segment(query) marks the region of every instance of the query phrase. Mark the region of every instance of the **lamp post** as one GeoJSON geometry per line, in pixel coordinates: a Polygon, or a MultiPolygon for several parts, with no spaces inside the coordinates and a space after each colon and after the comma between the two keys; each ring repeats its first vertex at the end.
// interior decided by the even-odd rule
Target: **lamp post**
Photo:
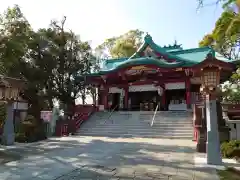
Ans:
{"type": "Polygon", "coordinates": [[[211,165],[222,165],[222,159],[220,149],[220,144],[218,128],[218,127],[217,107],[216,103],[218,88],[217,88],[220,82],[220,70],[222,70],[218,67],[208,66],[202,69],[201,70],[201,74],[202,86],[200,90],[206,97],[206,112],[207,132],[207,142],[206,146],[207,154],[207,163],[211,165]]]}
{"type": "Polygon", "coordinates": [[[10,145],[14,144],[15,139],[14,124],[13,120],[14,118],[13,114],[14,110],[14,102],[18,101],[19,97],[19,93],[22,88],[23,88],[24,82],[24,80],[7,77],[0,75],[0,101],[5,102],[7,105],[7,115],[3,126],[2,143],[5,145],[10,145]]]}

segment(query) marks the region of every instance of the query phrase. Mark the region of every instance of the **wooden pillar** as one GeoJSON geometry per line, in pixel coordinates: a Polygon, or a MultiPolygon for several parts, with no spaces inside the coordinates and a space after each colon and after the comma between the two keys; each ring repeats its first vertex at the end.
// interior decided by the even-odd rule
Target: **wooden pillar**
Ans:
{"type": "Polygon", "coordinates": [[[127,111],[128,107],[128,95],[129,87],[128,86],[124,88],[125,93],[123,94],[125,94],[124,99],[124,109],[126,109],[127,111]]]}
{"type": "Polygon", "coordinates": [[[102,96],[103,99],[103,103],[105,111],[107,108],[108,110],[108,94],[109,88],[106,86],[105,85],[103,92],[103,98],[102,96]]]}
{"type": "Polygon", "coordinates": [[[190,85],[191,87],[190,79],[188,79],[185,81],[186,91],[186,100],[187,108],[190,109],[191,107],[191,92],[190,85]]]}

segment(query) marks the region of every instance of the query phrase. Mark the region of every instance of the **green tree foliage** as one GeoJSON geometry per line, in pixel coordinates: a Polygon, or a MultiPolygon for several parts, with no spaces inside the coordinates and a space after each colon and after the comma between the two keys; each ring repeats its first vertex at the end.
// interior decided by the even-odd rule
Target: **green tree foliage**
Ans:
{"type": "Polygon", "coordinates": [[[225,57],[233,59],[237,59],[239,58],[240,48],[240,18],[239,3],[240,1],[236,1],[233,5],[232,2],[228,1],[229,2],[226,2],[228,6],[223,6],[225,7],[224,11],[216,22],[215,27],[212,32],[204,36],[204,37],[201,42],[200,40],[199,47],[206,46],[211,46],[216,50],[225,56],[225,57]]]}
{"type": "Polygon", "coordinates": [[[101,55],[103,57],[109,56],[112,58],[130,57],[130,56],[134,54],[141,44],[142,43],[143,35],[144,32],[137,29],[135,30],[131,30],[124,34],[119,36],[110,38],[105,40],[105,42],[98,46],[96,49],[101,55]]]}
{"type": "Polygon", "coordinates": [[[92,53],[92,50],[88,42],[82,42],[74,32],[65,30],[65,25],[66,17],[63,18],[61,22],[52,21],[49,28],[40,29],[36,31],[33,30],[18,6],[14,6],[13,8],[8,8],[0,17],[1,28],[0,29],[0,38],[1,42],[0,49],[0,73],[5,75],[24,78],[28,81],[26,89],[22,96],[28,101],[30,108],[30,114],[32,114],[38,118],[39,116],[40,110],[52,108],[53,104],[53,98],[65,104],[68,109],[75,104],[75,100],[78,96],[80,90],[85,88],[84,79],[82,78],[75,78],[91,71],[95,58],[92,53]]]}
{"type": "Polygon", "coordinates": [[[18,65],[19,61],[24,55],[27,50],[28,47],[29,35],[31,32],[31,28],[28,22],[21,11],[19,7],[20,6],[15,5],[13,8],[9,8],[1,15],[0,16],[0,25],[1,23],[0,30],[0,64],[1,64],[0,73],[5,74],[11,76],[19,76],[18,65]]]}
{"type": "Polygon", "coordinates": [[[207,5],[209,6],[210,5],[215,5],[222,4],[223,8],[227,7],[232,4],[236,2],[238,0],[197,0],[199,9],[201,7],[203,7],[207,5]]]}
{"type": "MultiPolygon", "coordinates": [[[[240,52],[240,0],[221,0],[217,2],[223,3],[223,12],[217,21],[214,28],[212,32],[204,36],[202,40],[199,44],[200,47],[206,46],[210,46],[212,47],[226,57],[235,60],[239,60],[240,52]]],[[[225,83],[222,87],[222,96],[225,103],[240,103],[240,88],[239,84],[240,74],[239,68],[232,76],[229,80],[229,82],[225,83]]],[[[208,1],[201,1],[201,3],[205,3],[208,1]]]]}

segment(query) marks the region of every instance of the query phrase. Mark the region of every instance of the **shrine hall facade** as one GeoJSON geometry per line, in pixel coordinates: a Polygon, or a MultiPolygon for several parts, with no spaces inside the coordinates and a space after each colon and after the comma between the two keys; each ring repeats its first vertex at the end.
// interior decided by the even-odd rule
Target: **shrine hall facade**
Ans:
{"type": "MultiPolygon", "coordinates": [[[[89,83],[98,87],[98,105],[100,110],[105,110],[154,111],[155,109],[164,111],[168,110],[173,111],[177,110],[184,111],[192,108],[192,105],[196,103],[200,97],[200,87],[202,83],[201,77],[199,75],[203,66],[215,66],[221,68],[223,67],[230,70],[234,65],[234,61],[227,59],[209,47],[189,49],[184,49],[179,45],[176,44],[162,47],[154,43],[151,36],[147,34],[142,45],[131,57],[115,59],[110,59],[104,60],[102,67],[99,72],[90,74],[86,76],[86,81],[89,83]]],[[[223,81],[230,77],[231,73],[230,71],[227,71],[221,75],[221,81],[223,81]]]]}

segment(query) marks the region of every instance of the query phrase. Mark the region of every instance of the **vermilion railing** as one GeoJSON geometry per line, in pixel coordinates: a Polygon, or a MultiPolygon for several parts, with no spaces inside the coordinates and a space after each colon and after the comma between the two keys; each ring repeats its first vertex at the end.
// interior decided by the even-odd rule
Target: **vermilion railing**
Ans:
{"type": "Polygon", "coordinates": [[[75,113],[74,117],[75,125],[75,130],[79,129],[81,125],[84,121],[88,120],[91,114],[96,111],[96,106],[92,105],[77,105],[75,108],[75,113]]]}
{"type": "Polygon", "coordinates": [[[76,105],[74,109],[75,113],[72,119],[73,120],[68,120],[62,121],[57,123],[56,130],[56,135],[59,136],[67,136],[71,133],[75,133],[80,127],[83,122],[89,119],[90,115],[97,110],[96,106],[92,105],[76,105]]]}

